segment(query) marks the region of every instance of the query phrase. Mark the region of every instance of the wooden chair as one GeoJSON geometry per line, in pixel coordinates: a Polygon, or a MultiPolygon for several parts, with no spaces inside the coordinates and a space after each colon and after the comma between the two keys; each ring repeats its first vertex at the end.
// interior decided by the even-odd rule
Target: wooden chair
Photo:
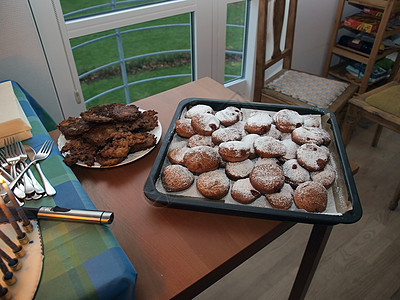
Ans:
{"type": "MultiPolygon", "coordinates": [[[[342,127],[342,136],[344,144],[347,145],[350,141],[353,130],[361,118],[365,118],[378,124],[378,128],[372,142],[372,146],[376,147],[383,126],[400,134],[400,71],[398,71],[393,80],[390,82],[380,87],[374,89],[366,93],[357,96],[349,100],[347,111],[342,127]]],[[[388,207],[393,210],[397,208],[400,197],[400,182],[396,189],[395,194],[388,207]]]]}
{"type": "Polygon", "coordinates": [[[285,16],[286,4],[286,0],[260,0],[259,5],[257,39],[258,42],[256,56],[255,83],[253,101],[303,106],[312,106],[326,108],[337,114],[343,109],[347,102],[353,95],[358,87],[355,85],[314,75],[291,69],[292,56],[297,4],[297,0],[289,0],[286,35],[282,35],[285,16]],[[274,1],[272,27],[273,39],[273,52],[269,59],[266,58],[266,48],[267,34],[271,31],[267,27],[268,5],[270,1],[274,1]],[[267,80],[265,80],[265,72],[275,66],[279,62],[283,62],[283,69],[267,80]],[[281,41],[284,42],[284,49],[281,51],[281,41]]]}

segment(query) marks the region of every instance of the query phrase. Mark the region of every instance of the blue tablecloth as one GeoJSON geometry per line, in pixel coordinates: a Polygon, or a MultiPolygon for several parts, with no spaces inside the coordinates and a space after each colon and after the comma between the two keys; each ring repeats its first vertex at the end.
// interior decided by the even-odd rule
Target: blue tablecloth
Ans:
{"type": "MultiPolygon", "coordinates": [[[[44,246],[44,261],[42,275],[35,299],[133,299],[137,273],[124,252],[119,245],[108,226],[69,222],[40,220],[39,224],[44,246]]],[[[51,155],[41,163],[42,169],[58,193],[52,197],[45,197],[36,201],[32,200],[25,203],[27,207],[52,206],[57,205],[62,207],[82,209],[96,209],[94,205],[69,167],[64,164],[62,157],[57,147],[53,147],[51,155]]],[[[33,108],[37,104],[31,96],[16,82],[12,82],[14,91],[32,127],[32,133],[33,137],[23,142],[38,150],[45,140],[51,139],[46,129],[33,108]]]]}

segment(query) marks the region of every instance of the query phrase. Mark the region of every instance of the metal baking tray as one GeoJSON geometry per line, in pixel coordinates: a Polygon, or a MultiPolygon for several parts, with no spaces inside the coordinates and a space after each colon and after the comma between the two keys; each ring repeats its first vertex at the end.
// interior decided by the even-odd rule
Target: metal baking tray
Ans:
{"type": "Polygon", "coordinates": [[[145,184],[144,192],[148,199],[162,206],[193,210],[207,212],[249,217],[306,223],[311,224],[321,224],[332,225],[341,223],[348,224],[357,222],[362,217],[362,209],[347,156],[340,133],[339,127],[334,114],[325,109],[253,102],[243,102],[220,99],[187,98],[181,101],[178,106],[164,139],[156,159],[145,184]],[[331,159],[336,156],[336,170],[340,179],[335,190],[339,189],[341,192],[341,197],[345,196],[345,210],[336,214],[312,213],[301,210],[283,210],[265,207],[261,207],[239,204],[226,203],[222,200],[218,201],[210,200],[200,196],[185,195],[165,192],[159,186],[159,178],[164,166],[169,163],[167,156],[169,147],[176,134],[175,129],[175,123],[181,116],[184,111],[197,104],[203,104],[211,106],[216,111],[221,110],[229,106],[235,106],[242,109],[261,110],[272,112],[276,112],[285,108],[297,111],[300,114],[304,115],[308,114],[319,115],[326,120],[326,125],[329,129],[332,135],[332,141],[329,147],[331,154],[331,159]]]}

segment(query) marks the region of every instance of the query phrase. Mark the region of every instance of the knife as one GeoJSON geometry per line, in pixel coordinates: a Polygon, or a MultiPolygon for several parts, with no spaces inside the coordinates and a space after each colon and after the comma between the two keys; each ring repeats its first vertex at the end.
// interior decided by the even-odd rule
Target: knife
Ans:
{"type": "MultiPolygon", "coordinates": [[[[64,208],[59,206],[51,207],[44,206],[37,208],[33,208],[22,206],[23,210],[29,219],[43,219],[65,221],[69,221],[89,223],[100,224],[112,224],[114,217],[114,213],[107,211],[76,209],[64,208]]],[[[18,220],[20,220],[15,208],[9,207],[13,215],[18,220]]],[[[0,211],[0,223],[7,222],[7,218],[0,211]]]]}

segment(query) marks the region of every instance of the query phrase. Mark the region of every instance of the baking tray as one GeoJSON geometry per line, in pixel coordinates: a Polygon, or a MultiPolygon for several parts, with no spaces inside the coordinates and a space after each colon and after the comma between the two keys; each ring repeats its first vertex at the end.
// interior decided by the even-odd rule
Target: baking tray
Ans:
{"type": "Polygon", "coordinates": [[[332,225],[341,223],[348,224],[357,222],[362,217],[362,209],[347,156],[340,133],[339,127],[334,114],[326,109],[254,102],[243,102],[220,99],[189,98],[181,101],[178,106],[170,125],[167,131],[156,159],[145,184],[144,192],[148,199],[161,206],[232,215],[256,218],[298,222],[312,224],[321,224],[332,225]],[[240,204],[225,203],[221,201],[210,200],[203,197],[177,195],[160,190],[156,183],[158,181],[163,168],[168,162],[167,153],[172,140],[176,134],[175,129],[175,122],[181,117],[182,112],[197,104],[203,104],[211,106],[216,111],[221,110],[229,106],[234,106],[245,109],[263,110],[272,112],[276,112],[282,109],[289,109],[294,110],[303,115],[308,114],[318,115],[325,118],[332,134],[332,141],[329,147],[332,153],[337,159],[336,171],[340,174],[341,189],[344,194],[347,207],[346,211],[336,214],[312,213],[300,210],[283,210],[271,208],[251,206],[240,204]]]}

